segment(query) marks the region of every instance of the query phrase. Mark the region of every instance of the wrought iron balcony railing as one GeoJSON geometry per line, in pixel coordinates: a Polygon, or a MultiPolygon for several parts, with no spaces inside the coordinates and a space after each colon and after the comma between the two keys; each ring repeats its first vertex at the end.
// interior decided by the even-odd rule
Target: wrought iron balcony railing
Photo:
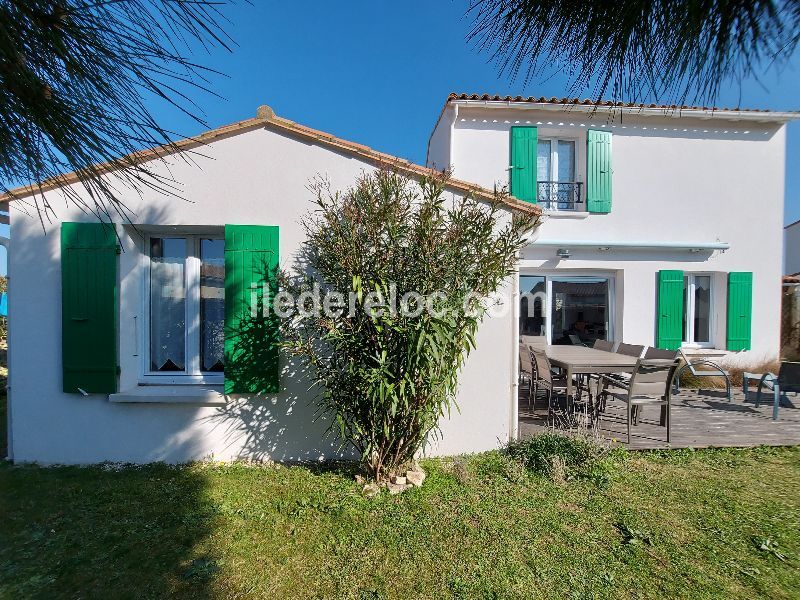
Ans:
{"type": "Polygon", "coordinates": [[[537,201],[540,206],[545,209],[560,210],[578,210],[583,201],[582,192],[582,182],[539,181],[537,184],[537,201]]]}

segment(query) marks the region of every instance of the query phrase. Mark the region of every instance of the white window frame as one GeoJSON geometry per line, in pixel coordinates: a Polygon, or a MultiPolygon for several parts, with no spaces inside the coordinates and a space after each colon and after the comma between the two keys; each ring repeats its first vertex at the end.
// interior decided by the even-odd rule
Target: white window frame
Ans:
{"type": "MultiPolygon", "coordinates": [[[[568,142],[572,142],[574,145],[573,168],[572,179],[563,183],[578,183],[578,168],[579,146],[578,139],[572,137],[545,136],[538,138],[538,142],[550,142],[550,173],[548,177],[548,181],[554,181],[558,182],[558,160],[557,147],[559,141],[568,142]]],[[[557,201],[554,206],[550,206],[545,210],[554,212],[561,211],[574,212],[579,209],[576,205],[571,208],[559,208],[557,201]]],[[[537,165],[537,198],[538,196],[538,163],[537,165]]],[[[538,147],[537,149],[537,161],[538,159],[538,147]]]]}
{"type": "MultiPolygon", "coordinates": [[[[545,299],[543,305],[543,313],[545,333],[547,344],[552,344],[552,330],[551,326],[552,304],[552,284],[553,280],[571,279],[583,277],[589,278],[606,279],[608,287],[608,327],[607,338],[611,341],[616,341],[616,300],[615,287],[616,275],[610,272],[598,271],[551,272],[529,271],[521,268],[518,277],[532,276],[545,278],[545,299]]],[[[520,296],[517,300],[517,327],[519,330],[519,306],[522,294],[519,289],[520,296]]]]}
{"type": "MultiPolygon", "coordinates": [[[[545,136],[538,139],[538,142],[545,142],[549,141],[551,146],[550,153],[551,172],[549,176],[549,181],[558,181],[558,162],[557,145],[559,141],[566,142],[572,142],[574,145],[573,170],[573,178],[567,182],[573,183],[577,181],[578,144],[578,139],[570,137],[555,137],[545,136]]],[[[537,155],[538,157],[538,148],[537,155]]]]}
{"type": "Polygon", "coordinates": [[[715,309],[714,274],[710,272],[685,272],[686,282],[686,286],[684,290],[684,309],[686,321],[686,340],[682,340],[682,347],[690,349],[711,349],[715,348],[714,338],[715,328],[715,309]],[[694,342],[695,280],[696,276],[709,277],[709,342],[694,342]]]}
{"type": "Polygon", "coordinates": [[[149,385],[176,385],[191,384],[220,385],[224,384],[224,373],[200,371],[200,270],[201,264],[200,255],[201,239],[224,240],[224,236],[217,233],[190,233],[178,230],[162,233],[146,234],[143,256],[143,321],[140,384],[149,385]],[[187,255],[185,273],[186,304],[185,311],[186,333],[185,342],[186,371],[182,373],[170,372],[155,372],[150,370],[150,334],[151,260],[150,251],[152,238],[185,238],[187,255]]]}

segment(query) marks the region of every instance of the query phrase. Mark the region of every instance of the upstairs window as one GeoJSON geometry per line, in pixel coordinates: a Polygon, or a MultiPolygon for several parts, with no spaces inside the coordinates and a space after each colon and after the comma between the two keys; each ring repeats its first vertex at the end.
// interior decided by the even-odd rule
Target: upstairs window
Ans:
{"type": "Polygon", "coordinates": [[[538,140],[537,149],[537,201],[543,208],[553,210],[575,210],[581,202],[581,184],[576,181],[576,140],[568,139],[549,138],[538,140]]]}

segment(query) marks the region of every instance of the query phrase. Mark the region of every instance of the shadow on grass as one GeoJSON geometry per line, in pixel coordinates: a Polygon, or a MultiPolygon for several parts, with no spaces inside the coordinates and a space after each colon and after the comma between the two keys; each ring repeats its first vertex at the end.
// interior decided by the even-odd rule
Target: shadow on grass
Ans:
{"type": "Polygon", "coordinates": [[[89,467],[41,467],[0,465],[0,598],[42,597],[153,598],[169,597],[212,598],[213,581],[221,567],[217,558],[207,545],[217,517],[215,508],[204,493],[207,481],[203,470],[196,466],[176,468],[156,464],[143,467],[119,467],[112,465],[89,467]]]}

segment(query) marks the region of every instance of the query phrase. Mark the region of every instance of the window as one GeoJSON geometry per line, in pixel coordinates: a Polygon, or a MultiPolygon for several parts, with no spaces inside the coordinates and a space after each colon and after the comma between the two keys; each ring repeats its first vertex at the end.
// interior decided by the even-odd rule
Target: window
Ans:
{"type": "Polygon", "coordinates": [[[613,339],[612,330],[613,278],[605,275],[545,276],[520,275],[520,335],[545,335],[550,344],[581,345],[592,345],[596,339],[613,339]]]}
{"type": "Polygon", "coordinates": [[[554,139],[539,139],[537,146],[537,201],[546,208],[556,210],[573,210],[581,200],[580,191],[580,184],[576,182],[576,140],[554,139]]]}
{"type": "Polygon", "coordinates": [[[147,288],[148,305],[147,354],[144,371],[147,381],[170,382],[194,381],[213,383],[221,382],[224,369],[224,240],[205,236],[188,235],[177,237],[150,237],[147,288]]]}
{"type": "Polygon", "coordinates": [[[688,346],[699,347],[713,347],[711,335],[712,331],[711,323],[712,315],[711,305],[712,303],[711,276],[706,274],[684,274],[684,281],[683,343],[688,346]]]}

